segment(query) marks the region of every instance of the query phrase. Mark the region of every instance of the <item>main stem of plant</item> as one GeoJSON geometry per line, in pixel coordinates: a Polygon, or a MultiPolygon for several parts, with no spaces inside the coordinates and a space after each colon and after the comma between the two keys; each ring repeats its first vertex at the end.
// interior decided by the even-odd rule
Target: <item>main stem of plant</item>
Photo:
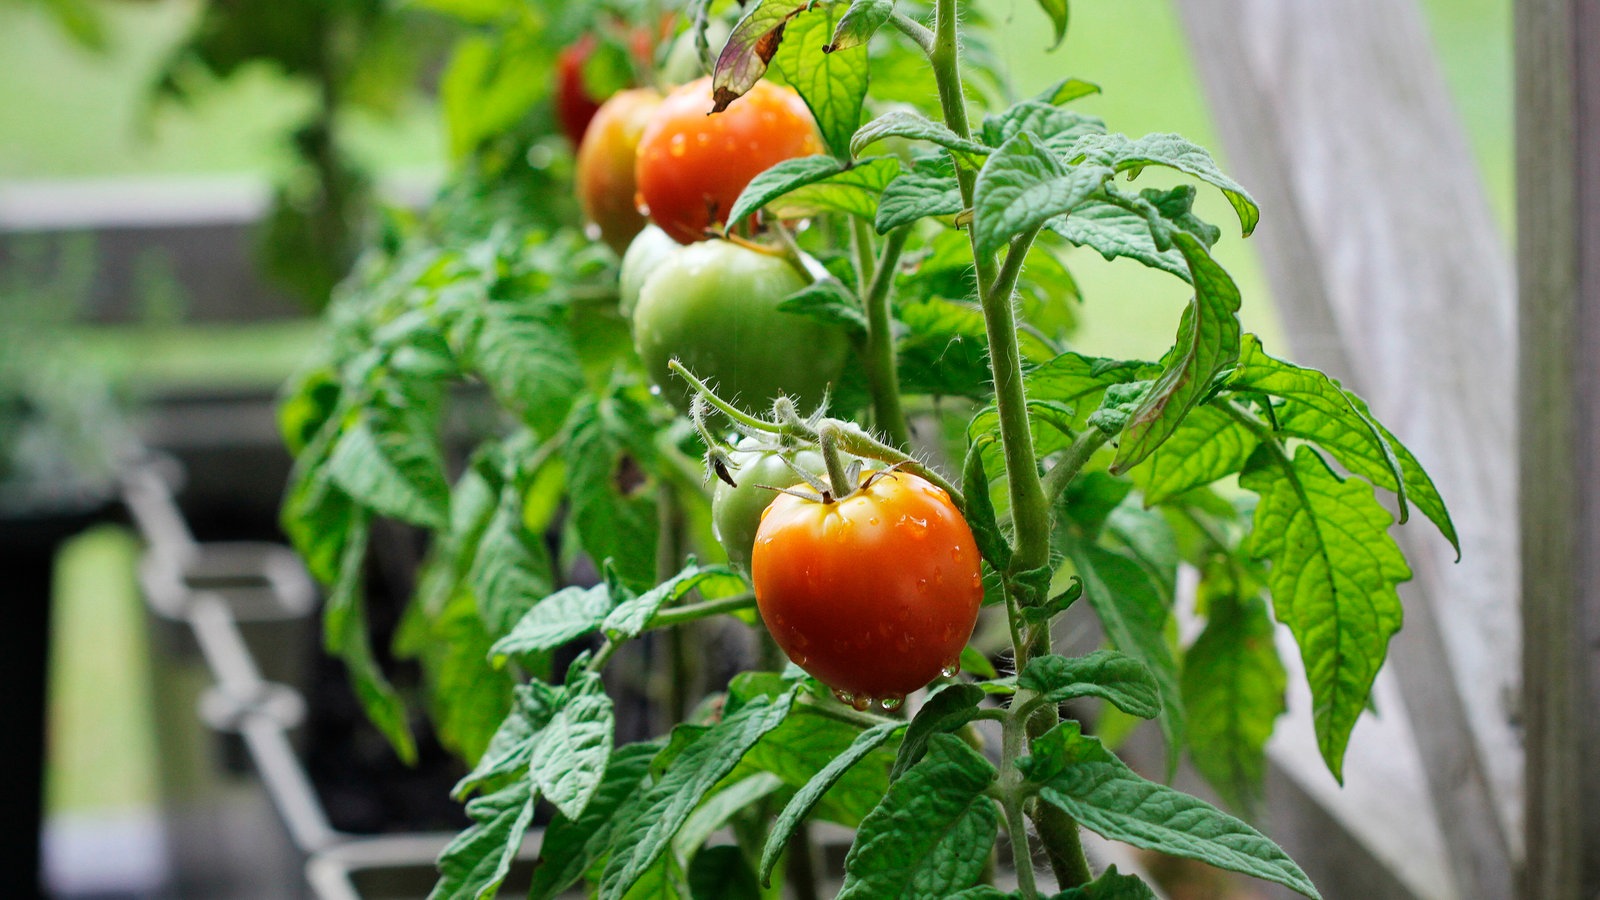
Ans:
{"type": "MultiPolygon", "coordinates": [[[[1049,564],[1050,509],[1035,459],[1022,373],[1012,292],[1036,231],[1014,238],[999,271],[992,256],[978,252],[975,236],[972,242],[979,295],[983,307],[1015,533],[1011,574],[1039,569],[1049,564]]],[[[937,81],[946,125],[961,138],[971,138],[960,71],[956,0],[936,0],[933,45],[928,56],[937,81]]],[[[1077,824],[1049,804],[1035,803],[1031,817],[1062,889],[1085,884],[1091,876],[1077,834],[1077,824]]],[[[1054,724],[1053,707],[1025,720],[1005,723],[1017,737],[1006,749],[999,778],[1002,790],[1016,791],[1021,782],[1016,762],[1026,749],[1022,736],[1031,737],[1054,724]]],[[[1014,796],[1007,802],[1008,823],[1019,869],[1019,886],[1028,900],[1035,898],[1027,834],[1011,807],[1020,801],[1014,796]]],[[[1023,629],[1030,637],[1014,648],[1018,672],[1034,657],[1051,652],[1049,628],[1023,629]]],[[[956,160],[957,179],[965,208],[972,209],[977,175],[956,160]]],[[[1024,689],[1013,699],[1012,710],[1021,710],[1030,698],[1024,689]]]]}

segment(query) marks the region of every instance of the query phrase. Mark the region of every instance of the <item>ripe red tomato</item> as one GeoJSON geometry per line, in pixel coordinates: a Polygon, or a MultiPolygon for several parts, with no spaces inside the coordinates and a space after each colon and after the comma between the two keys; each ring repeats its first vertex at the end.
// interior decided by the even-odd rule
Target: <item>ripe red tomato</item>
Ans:
{"type": "Polygon", "coordinates": [[[598,226],[602,239],[620,255],[647,223],[635,206],[635,159],[640,137],[652,115],[661,102],[661,95],[652,88],[621,90],[602,104],[590,123],[576,158],[575,180],[578,197],[586,218],[598,226]]]}
{"type": "Polygon", "coordinates": [[[574,147],[581,146],[587,127],[601,105],[601,100],[590,95],[584,83],[583,72],[584,64],[595,51],[599,43],[593,34],[586,34],[573,44],[560,52],[557,58],[556,111],[563,130],[574,147]]]}
{"type": "Polygon", "coordinates": [[[974,627],[983,597],[980,558],[970,529],[946,492],[917,475],[893,471],[843,499],[828,504],[782,493],[767,508],[757,532],[752,561],[752,581],[763,620],[781,648],[799,666],[835,690],[839,698],[863,708],[875,700],[893,706],[940,674],[953,672],[974,627]]]}
{"type": "Polygon", "coordinates": [[[658,226],[684,245],[704,238],[707,227],[723,220],[746,185],[760,172],[785,159],[824,152],[812,115],[796,92],[763,81],[721,113],[710,115],[713,104],[710,77],[704,77],[677,88],[663,101],[640,139],[637,160],[638,204],[658,226]]]}

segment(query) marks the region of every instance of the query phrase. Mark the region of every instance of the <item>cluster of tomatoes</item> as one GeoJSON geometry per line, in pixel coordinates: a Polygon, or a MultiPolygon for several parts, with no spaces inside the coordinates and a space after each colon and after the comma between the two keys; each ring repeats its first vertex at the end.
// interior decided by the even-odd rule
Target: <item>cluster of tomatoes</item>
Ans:
{"type": "MultiPolygon", "coordinates": [[[[814,120],[796,92],[764,81],[714,115],[711,79],[703,76],[664,93],[652,88],[628,88],[589,108],[565,98],[557,106],[577,144],[576,187],[582,208],[602,240],[622,256],[620,296],[641,362],[664,398],[687,410],[691,388],[667,369],[673,358],[744,408],[761,410],[783,395],[806,408],[819,404],[850,358],[849,336],[836,325],[779,310],[780,303],[824,273],[814,260],[749,240],[727,240],[727,214],[752,178],[783,160],[824,151],[814,120]]],[[[765,448],[747,440],[731,457],[730,484],[717,484],[714,523],[732,562],[750,572],[763,621],[789,658],[860,709],[877,702],[890,709],[937,676],[952,674],[975,623],[983,593],[976,541],[949,495],[909,471],[863,472],[858,485],[837,485],[810,498],[795,467],[824,478],[827,467],[818,451],[765,448]]]]}

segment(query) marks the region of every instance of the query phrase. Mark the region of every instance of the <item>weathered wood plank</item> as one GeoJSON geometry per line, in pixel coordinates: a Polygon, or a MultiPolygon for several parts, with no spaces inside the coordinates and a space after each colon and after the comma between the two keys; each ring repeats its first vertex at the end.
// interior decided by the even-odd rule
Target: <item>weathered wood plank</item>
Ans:
{"type": "Polygon", "coordinates": [[[1541,900],[1595,895],[1600,889],[1600,729],[1596,647],[1600,632],[1600,492],[1600,191],[1600,59],[1591,43],[1600,25],[1600,5],[1582,0],[1519,0],[1516,6],[1518,217],[1518,256],[1521,466],[1525,714],[1527,733],[1527,863],[1520,896],[1541,900]]]}
{"type": "Polygon", "coordinates": [[[1417,572],[1403,593],[1408,621],[1391,652],[1452,868],[1462,896],[1509,897],[1517,845],[1521,759],[1514,719],[1518,667],[1514,503],[1510,267],[1414,0],[1349,0],[1335,5],[1303,0],[1187,0],[1178,4],[1216,117],[1228,163],[1264,206],[1257,240],[1296,358],[1329,370],[1360,392],[1429,467],[1453,512],[1464,550],[1461,563],[1420,518],[1398,534],[1417,572]]]}

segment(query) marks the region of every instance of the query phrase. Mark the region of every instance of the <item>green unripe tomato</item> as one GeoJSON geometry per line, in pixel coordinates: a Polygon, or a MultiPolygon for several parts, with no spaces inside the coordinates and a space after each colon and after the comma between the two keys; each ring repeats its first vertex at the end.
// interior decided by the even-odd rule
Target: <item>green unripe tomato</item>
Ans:
{"type": "Polygon", "coordinates": [[[629,244],[621,260],[619,279],[619,308],[623,316],[631,317],[644,283],[668,256],[681,248],[680,244],[655,225],[647,225],[629,244]]]}
{"type": "MultiPolygon", "coordinates": [[[[731,562],[748,572],[755,538],[763,512],[778,494],[772,487],[787,488],[803,482],[785,463],[780,453],[755,449],[757,442],[746,437],[730,456],[730,475],[737,484],[736,488],[719,479],[713,492],[712,507],[713,527],[731,562]]],[[[802,450],[789,454],[790,461],[805,471],[825,477],[826,465],[819,451],[802,450]]]]}
{"type": "Polygon", "coordinates": [[[765,411],[779,394],[789,394],[803,411],[816,406],[841,373],[850,349],[847,334],[841,327],[777,309],[781,302],[810,281],[785,259],[720,239],[691,244],[666,257],[644,283],[632,318],[634,344],[646,371],[665,397],[683,411],[688,409],[691,390],[685,381],[672,375],[667,363],[675,357],[693,374],[710,384],[724,398],[752,411],[765,411]]]}

